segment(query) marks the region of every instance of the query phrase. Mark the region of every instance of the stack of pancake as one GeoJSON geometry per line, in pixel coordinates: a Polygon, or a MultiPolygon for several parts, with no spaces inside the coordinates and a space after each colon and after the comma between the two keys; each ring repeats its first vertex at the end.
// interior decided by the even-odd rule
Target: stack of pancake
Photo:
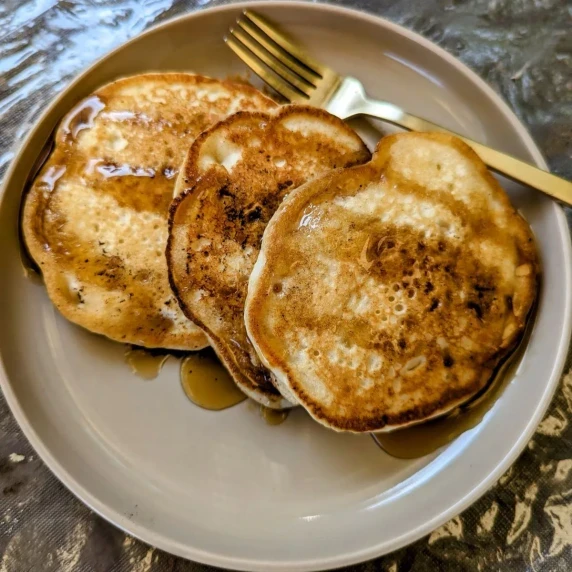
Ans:
{"type": "Polygon", "coordinates": [[[210,343],[240,389],[249,397],[273,409],[302,405],[316,421],[336,430],[357,432],[392,430],[446,414],[482,390],[521,337],[537,288],[539,264],[531,230],[477,156],[460,140],[444,134],[400,134],[382,138],[372,156],[357,134],[344,122],[322,110],[304,106],[281,106],[248,85],[187,74],[145,74],[116,81],[98,90],[69,113],[57,132],[54,151],[26,195],[22,225],[27,246],[42,272],[49,296],[65,318],[112,339],[145,347],[194,351],[210,343]]]}

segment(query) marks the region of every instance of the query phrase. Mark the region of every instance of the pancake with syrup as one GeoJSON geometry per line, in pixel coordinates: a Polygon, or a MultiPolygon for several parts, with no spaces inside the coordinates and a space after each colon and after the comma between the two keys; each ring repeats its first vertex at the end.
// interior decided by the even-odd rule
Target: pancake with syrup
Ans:
{"type": "Polygon", "coordinates": [[[447,134],[409,133],[382,138],[369,164],[332,173],[296,189],[283,202],[265,230],[260,253],[250,277],[245,316],[247,332],[263,363],[318,423],[339,431],[364,432],[393,430],[441,416],[467,401],[487,385],[498,364],[512,351],[522,334],[537,291],[539,264],[532,231],[478,156],[460,140],[447,134]]]}
{"type": "Polygon", "coordinates": [[[153,348],[194,350],[209,345],[204,333],[182,314],[169,286],[165,256],[168,212],[179,167],[192,143],[202,131],[239,110],[271,110],[277,105],[251,86],[185,73],[138,75],[118,80],[101,88],[74,108],[62,121],[56,133],[54,151],[39,173],[25,199],[22,227],[27,248],[40,269],[50,298],[61,313],[69,320],[91,331],[118,341],[153,348]]]}
{"type": "Polygon", "coordinates": [[[167,254],[171,285],[186,315],[205,330],[212,346],[239,386],[249,396],[270,408],[292,407],[289,393],[280,394],[269,371],[264,367],[248,338],[244,325],[244,307],[248,278],[256,260],[264,228],[285,196],[298,186],[333,169],[352,166],[369,160],[370,154],[359,136],[341,120],[322,110],[299,105],[282,107],[275,114],[248,112],[238,113],[203,133],[192,147],[179,176],[176,191],[178,195],[171,209],[167,254]]]}

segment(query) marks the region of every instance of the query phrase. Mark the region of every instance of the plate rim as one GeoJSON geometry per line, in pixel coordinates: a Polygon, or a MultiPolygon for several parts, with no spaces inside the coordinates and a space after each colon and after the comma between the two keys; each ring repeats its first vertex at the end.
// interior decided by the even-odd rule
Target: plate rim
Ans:
{"type": "MultiPolygon", "coordinates": [[[[45,444],[28,419],[13,390],[0,353],[0,385],[9,407],[23,433],[42,460],[59,481],[75,496],[97,514],[115,526],[145,543],[177,556],[209,565],[238,570],[267,571],[310,571],[336,568],[354,564],[382,556],[412,543],[431,532],[464,510],[484,494],[516,460],[529,441],[549,406],[564,370],[572,332],[572,289],[566,288],[567,295],[564,309],[564,334],[559,340],[557,354],[540,401],[519,439],[514,442],[508,454],[480,484],[447,509],[397,538],[341,555],[317,559],[309,559],[293,562],[282,562],[223,556],[175,541],[131,520],[92,494],[66,470],[45,444]]],[[[363,10],[319,2],[309,2],[305,0],[261,0],[254,2],[245,0],[208,8],[199,8],[152,26],[103,55],[74,77],[60,93],[52,99],[37,119],[22,142],[14,147],[14,155],[4,177],[0,194],[0,209],[3,204],[8,186],[19,158],[45,119],[62,98],[88,75],[101,62],[143,37],[171,25],[174,21],[189,20],[205,13],[232,12],[254,7],[279,7],[332,12],[344,17],[353,17],[392,31],[432,52],[473,83],[483,94],[487,95],[511,125],[539,168],[549,169],[545,159],[527,129],[501,96],[473,70],[443,48],[415,32],[383,17],[363,10]]],[[[559,234],[568,236],[563,245],[565,253],[564,275],[566,284],[572,284],[572,246],[569,229],[563,209],[554,200],[551,205],[556,217],[559,234]]]]}

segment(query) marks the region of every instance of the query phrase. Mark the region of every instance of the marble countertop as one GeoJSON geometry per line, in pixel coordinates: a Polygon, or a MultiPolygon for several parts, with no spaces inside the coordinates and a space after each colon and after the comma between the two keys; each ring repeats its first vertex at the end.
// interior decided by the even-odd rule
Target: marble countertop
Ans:
{"type": "MultiPolygon", "coordinates": [[[[503,96],[531,132],[555,172],[572,180],[572,0],[346,0],[335,3],[375,13],[416,31],[450,51],[478,73],[503,96]]],[[[490,571],[517,572],[566,571],[572,568],[572,373],[565,374],[549,411],[520,458],[492,490],[462,514],[415,544],[374,561],[347,569],[358,571],[490,571]]],[[[155,23],[193,10],[223,3],[209,0],[3,0],[0,4],[0,177],[4,174],[16,147],[45,105],[77,72],[117,45],[155,23]]],[[[0,572],[47,571],[117,571],[150,572],[215,570],[157,551],[128,536],[90,511],[58,482],[33,451],[0,396],[0,572]]],[[[572,223],[572,211],[567,210],[568,221],[572,223]]]]}

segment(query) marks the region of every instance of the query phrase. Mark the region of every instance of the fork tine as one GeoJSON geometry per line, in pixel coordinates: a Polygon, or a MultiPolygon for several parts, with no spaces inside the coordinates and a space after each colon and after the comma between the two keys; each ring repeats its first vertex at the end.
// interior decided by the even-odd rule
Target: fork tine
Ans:
{"type": "Polygon", "coordinates": [[[241,18],[236,22],[243,30],[253,38],[277,59],[281,63],[300,76],[312,85],[321,77],[305,66],[302,65],[286,51],[277,44],[250,20],[246,18],[241,18]]]}
{"type": "Polygon", "coordinates": [[[228,36],[224,38],[227,44],[243,62],[276,91],[290,102],[295,101],[307,101],[307,97],[293,88],[281,78],[273,72],[269,71],[252,52],[251,52],[233,36],[228,36]]]}
{"type": "Polygon", "coordinates": [[[310,96],[315,86],[309,84],[291,71],[268,52],[254,40],[242,29],[231,29],[230,33],[245,46],[259,59],[275,73],[295,87],[305,95],[310,96]]]}
{"type": "Polygon", "coordinates": [[[300,61],[302,64],[318,75],[323,77],[331,69],[310,57],[303,49],[285,37],[283,33],[279,31],[265,19],[261,16],[249,10],[244,10],[243,15],[257,26],[270,38],[293,57],[300,61]]]}

